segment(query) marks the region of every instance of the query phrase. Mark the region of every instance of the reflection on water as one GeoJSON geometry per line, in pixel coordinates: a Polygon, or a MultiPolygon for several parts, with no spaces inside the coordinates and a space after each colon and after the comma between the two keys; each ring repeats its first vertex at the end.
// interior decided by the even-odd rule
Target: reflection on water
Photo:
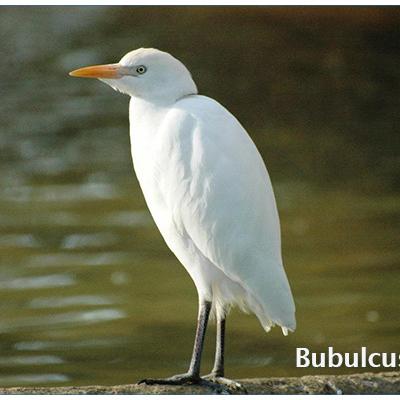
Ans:
{"type": "Polygon", "coordinates": [[[70,380],[68,376],[60,374],[22,374],[18,375],[0,376],[0,384],[3,386],[14,386],[17,384],[22,386],[25,385],[33,385],[54,384],[67,382],[70,380]]]}
{"type": "Polygon", "coordinates": [[[36,317],[27,317],[19,319],[11,318],[8,322],[6,318],[0,325],[0,332],[8,332],[26,328],[41,329],[45,326],[50,329],[53,326],[67,325],[67,327],[72,328],[77,324],[90,324],[123,318],[125,317],[125,312],[115,309],[97,309],[99,310],[87,311],[80,311],[58,314],[49,314],[48,316],[36,317]]]}
{"type": "Polygon", "coordinates": [[[72,306],[93,305],[109,305],[115,302],[109,298],[102,296],[82,296],[73,296],[58,298],[60,297],[36,298],[29,303],[29,307],[34,308],[55,308],[72,306]]]}
{"type": "Polygon", "coordinates": [[[62,287],[66,286],[73,285],[75,282],[72,276],[65,274],[52,274],[54,275],[37,276],[31,277],[27,277],[11,279],[3,279],[0,283],[0,288],[3,289],[15,290],[32,289],[38,289],[58,287],[62,287]]]}
{"type": "Polygon", "coordinates": [[[86,183],[88,184],[70,185],[56,185],[46,186],[42,185],[37,188],[30,186],[23,186],[6,188],[2,191],[2,195],[5,200],[24,203],[25,202],[41,202],[67,202],[87,200],[106,199],[111,199],[115,197],[115,189],[112,185],[96,183],[86,183]]]}
{"type": "Polygon", "coordinates": [[[105,246],[109,244],[114,244],[118,242],[118,237],[111,233],[95,233],[93,234],[74,234],[66,236],[63,241],[61,247],[65,249],[72,249],[90,247],[100,247],[105,246]]]}
{"type": "MultiPolygon", "coordinates": [[[[399,107],[399,51],[391,43],[398,43],[398,12],[362,9],[353,12],[283,9],[84,7],[19,8],[1,7],[0,19],[1,49],[8,61],[1,64],[0,143],[0,386],[111,384],[131,383],[146,376],[163,376],[184,371],[191,351],[197,307],[196,292],[188,276],[164,244],[149,215],[131,168],[126,99],[97,82],[69,79],[66,72],[83,65],[115,61],[129,49],[142,46],[157,46],[178,55],[190,66],[202,92],[217,98],[229,107],[249,129],[271,171],[281,216],[285,263],[298,307],[298,331],[285,339],[276,329],[266,336],[254,317],[234,311],[228,320],[227,373],[235,377],[293,375],[316,372],[295,369],[295,347],[304,346],[320,352],[331,346],[340,351],[358,351],[362,345],[373,351],[396,351],[399,337],[398,298],[400,278],[398,168],[395,125],[399,107]],[[189,43],[180,34],[187,31],[189,43]]],[[[204,354],[204,370],[212,365],[214,326],[204,354]]],[[[349,372],[335,369],[326,373],[349,372]]]]}
{"type": "Polygon", "coordinates": [[[88,340],[74,341],[60,341],[54,340],[46,342],[45,341],[23,342],[19,342],[14,345],[16,350],[27,351],[57,350],[63,348],[67,349],[70,348],[88,348],[105,347],[109,347],[122,346],[126,342],[116,339],[86,339],[88,340]]]}
{"type": "Polygon", "coordinates": [[[76,252],[71,254],[67,253],[63,253],[61,252],[57,253],[30,256],[26,264],[27,267],[54,267],[52,268],[70,266],[97,266],[108,265],[116,263],[130,263],[131,258],[129,253],[119,252],[115,252],[103,253],[97,252],[93,254],[81,253],[76,252]]]}
{"type": "Polygon", "coordinates": [[[40,245],[31,234],[7,234],[5,235],[1,235],[0,238],[0,248],[3,247],[36,247],[40,246],[40,245]]]}
{"type": "Polygon", "coordinates": [[[15,365],[38,365],[55,364],[59,364],[65,362],[60,357],[54,356],[47,356],[44,355],[40,356],[20,356],[4,357],[0,357],[0,365],[10,366],[15,365]]]}

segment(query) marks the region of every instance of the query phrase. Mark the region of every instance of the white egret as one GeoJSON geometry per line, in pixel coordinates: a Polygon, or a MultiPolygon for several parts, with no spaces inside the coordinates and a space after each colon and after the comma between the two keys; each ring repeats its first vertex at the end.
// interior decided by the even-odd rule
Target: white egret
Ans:
{"type": "Polygon", "coordinates": [[[141,49],[128,52],[117,64],[100,65],[81,68],[69,74],[76,77],[97,78],[119,91],[131,97],[129,110],[131,150],[135,171],[149,209],[165,241],[192,278],[198,291],[199,303],[198,323],[191,362],[187,373],[164,379],[145,379],[146,384],[197,384],[205,381],[200,376],[200,361],[207,324],[211,312],[216,314],[217,340],[214,368],[208,378],[223,384],[234,382],[224,378],[224,351],[225,317],[230,307],[236,305],[255,314],[266,331],[278,324],[285,334],[295,329],[295,307],[290,288],[282,263],[279,219],[273,191],[266,167],[255,145],[237,119],[215,100],[198,94],[197,88],[187,68],[170,54],[154,49],[141,49]]]}

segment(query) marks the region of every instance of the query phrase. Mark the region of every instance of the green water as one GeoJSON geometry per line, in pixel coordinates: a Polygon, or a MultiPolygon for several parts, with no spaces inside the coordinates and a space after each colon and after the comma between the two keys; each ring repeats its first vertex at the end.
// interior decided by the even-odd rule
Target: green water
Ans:
{"type": "MultiPolygon", "coordinates": [[[[281,218],[284,261],[297,305],[298,331],[284,338],[277,328],[266,335],[254,316],[232,311],[227,324],[226,373],[231,377],[286,376],[319,373],[356,372],[342,369],[295,369],[295,347],[324,351],[331,345],[338,351],[358,352],[361,346],[377,352],[399,352],[399,222],[399,100],[400,84],[398,38],[399,12],[380,9],[337,10],[261,8],[204,8],[0,7],[1,53],[5,55],[0,66],[0,169],[0,385],[75,385],[132,383],[141,378],[166,376],[185,371],[190,357],[197,310],[197,298],[193,283],[164,243],[148,213],[131,166],[127,114],[128,99],[98,82],[68,78],[67,71],[87,64],[117,61],[128,49],[153,46],[170,51],[188,64],[202,93],[215,97],[235,113],[248,129],[266,161],[274,186],[281,218]]],[[[202,365],[205,373],[212,367],[215,329],[211,324],[202,365]]]]}

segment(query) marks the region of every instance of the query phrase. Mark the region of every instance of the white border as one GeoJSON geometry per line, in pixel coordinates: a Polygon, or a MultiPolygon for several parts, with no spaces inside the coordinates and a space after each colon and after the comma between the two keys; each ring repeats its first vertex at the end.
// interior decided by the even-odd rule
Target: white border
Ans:
{"type": "MultiPolygon", "coordinates": [[[[312,1],[308,0],[272,0],[268,1],[262,0],[250,0],[245,2],[238,0],[218,0],[214,1],[208,0],[160,0],[156,1],[132,0],[63,0],[6,0],[1,2],[0,6],[59,6],[63,5],[78,6],[100,6],[104,5],[113,6],[129,5],[152,6],[220,6],[326,6],[396,6],[400,5],[400,0],[383,0],[379,1],[367,0],[330,0],[326,1],[316,0],[312,1]]],[[[326,395],[262,395],[263,399],[282,399],[290,399],[303,400],[312,397],[313,400],[326,400],[326,395]]],[[[118,399],[125,400],[132,397],[136,400],[148,400],[148,395],[95,395],[96,399],[100,400],[105,399],[118,399]]],[[[72,400],[82,398],[82,395],[73,395],[33,395],[36,397],[47,400],[72,400]]],[[[360,396],[364,400],[387,399],[387,395],[347,395],[345,399],[360,400],[360,396]]],[[[198,396],[190,395],[168,395],[168,400],[179,400],[189,398],[199,398],[198,396]]],[[[252,399],[250,398],[260,399],[260,395],[235,395],[234,398],[239,400],[252,399]]],[[[1,395],[1,400],[15,400],[17,395],[1,395]]],[[[200,399],[215,400],[215,395],[201,395],[200,399]]],[[[31,394],[18,394],[18,398],[31,397],[31,394]]],[[[390,395],[390,399],[399,399],[400,395],[390,395]]],[[[151,397],[159,397],[159,395],[154,395],[151,397]]]]}

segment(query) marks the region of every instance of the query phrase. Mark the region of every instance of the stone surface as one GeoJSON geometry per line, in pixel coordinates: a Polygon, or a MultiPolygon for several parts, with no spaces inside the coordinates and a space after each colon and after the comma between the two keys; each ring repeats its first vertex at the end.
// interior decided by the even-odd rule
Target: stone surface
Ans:
{"type": "MultiPolygon", "coordinates": [[[[370,373],[347,375],[322,375],[285,378],[267,378],[245,379],[239,381],[246,389],[248,394],[400,394],[400,372],[387,372],[383,373],[370,373]]],[[[169,386],[159,385],[149,386],[142,384],[133,384],[129,385],[107,386],[63,387],[28,387],[0,388],[0,394],[211,394],[219,392],[214,388],[197,386],[169,386]]],[[[236,393],[243,394],[241,391],[236,393]]]]}

